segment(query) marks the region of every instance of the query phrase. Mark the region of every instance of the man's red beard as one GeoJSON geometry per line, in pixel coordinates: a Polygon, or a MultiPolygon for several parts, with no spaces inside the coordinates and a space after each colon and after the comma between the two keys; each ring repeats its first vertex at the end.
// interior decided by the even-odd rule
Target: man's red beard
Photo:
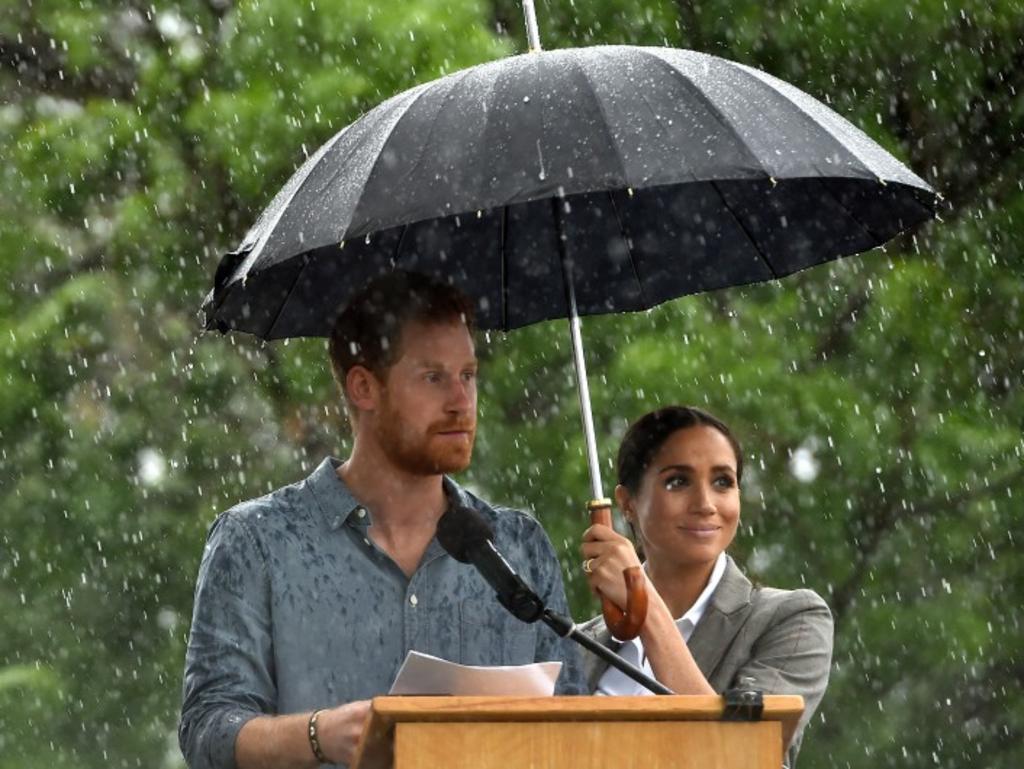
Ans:
{"type": "Polygon", "coordinates": [[[467,468],[470,464],[475,436],[475,420],[467,419],[442,421],[430,425],[424,435],[412,435],[406,431],[399,416],[384,403],[380,412],[378,441],[382,449],[392,463],[406,472],[417,475],[433,475],[458,472],[467,468]],[[463,439],[447,439],[438,435],[447,432],[463,432],[469,434],[463,439]]]}

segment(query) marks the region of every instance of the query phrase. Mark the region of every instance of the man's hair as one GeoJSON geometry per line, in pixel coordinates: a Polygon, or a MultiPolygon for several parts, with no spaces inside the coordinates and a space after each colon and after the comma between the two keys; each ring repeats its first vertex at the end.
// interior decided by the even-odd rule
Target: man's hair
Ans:
{"type": "Polygon", "coordinates": [[[410,323],[464,323],[472,334],[474,317],[472,302],[461,290],[421,274],[398,270],[375,279],[353,298],[337,316],[329,340],[328,350],[335,379],[344,395],[346,375],[356,365],[366,367],[379,378],[383,378],[390,367],[399,357],[402,330],[410,323]]]}

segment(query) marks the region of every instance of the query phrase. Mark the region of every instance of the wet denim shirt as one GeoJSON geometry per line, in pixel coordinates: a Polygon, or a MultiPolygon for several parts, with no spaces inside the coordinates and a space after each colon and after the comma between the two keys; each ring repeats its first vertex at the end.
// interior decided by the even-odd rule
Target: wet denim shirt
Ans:
{"type": "MultiPolygon", "coordinates": [[[[492,591],[471,565],[457,562],[432,539],[411,579],[368,537],[372,513],[359,504],[335,472],[341,462],[329,457],[306,480],[241,504],[218,516],[210,530],[198,575],[192,624],[186,655],[179,743],[191,769],[228,769],[235,766],[234,744],[241,727],[254,716],[310,711],[387,693],[408,651],[415,650],[469,665],[507,665],[559,659],[564,663],[555,692],[562,694],[586,693],[578,651],[541,624],[524,625],[499,605],[492,591]]],[[[494,526],[496,546],[553,610],[568,613],[559,563],[546,534],[536,520],[521,511],[492,507],[445,478],[445,490],[484,515],[494,526]]]]}

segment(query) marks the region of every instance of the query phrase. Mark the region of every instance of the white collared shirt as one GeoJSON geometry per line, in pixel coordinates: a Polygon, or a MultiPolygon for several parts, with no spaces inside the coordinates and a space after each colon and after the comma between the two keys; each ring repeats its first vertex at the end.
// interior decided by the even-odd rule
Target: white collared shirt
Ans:
{"type": "MultiPolygon", "coordinates": [[[[689,640],[696,626],[703,615],[711,596],[719,584],[724,574],[728,558],[723,551],[718,557],[707,585],[695,602],[683,615],[675,621],[685,641],[689,640]]],[[[599,680],[595,695],[633,696],[651,694],[651,692],[613,667],[609,667],[599,680]]],[[[648,659],[644,653],[642,642],[639,637],[624,643],[618,652],[624,659],[643,670],[648,676],[655,677],[648,659]]]]}

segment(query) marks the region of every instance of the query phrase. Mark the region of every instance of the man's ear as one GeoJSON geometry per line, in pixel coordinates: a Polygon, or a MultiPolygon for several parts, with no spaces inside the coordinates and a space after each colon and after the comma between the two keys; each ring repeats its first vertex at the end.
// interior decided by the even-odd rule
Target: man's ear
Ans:
{"type": "Polygon", "coordinates": [[[381,396],[382,385],[372,371],[362,365],[355,365],[348,370],[345,379],[345,389],[347,397],[352,406],[359,411],[373,411],[378,408],[381,396]]]}

